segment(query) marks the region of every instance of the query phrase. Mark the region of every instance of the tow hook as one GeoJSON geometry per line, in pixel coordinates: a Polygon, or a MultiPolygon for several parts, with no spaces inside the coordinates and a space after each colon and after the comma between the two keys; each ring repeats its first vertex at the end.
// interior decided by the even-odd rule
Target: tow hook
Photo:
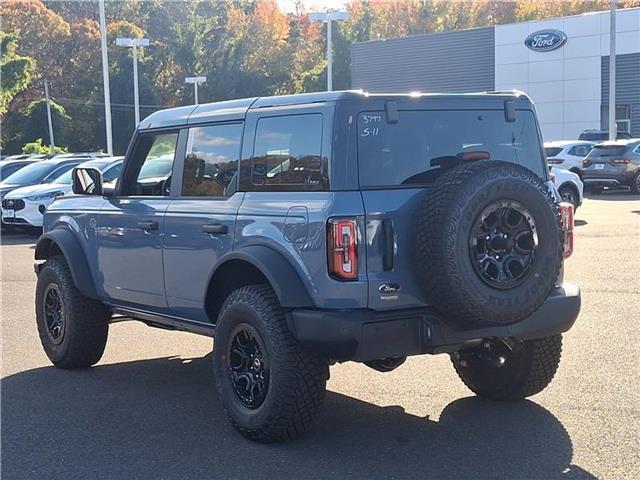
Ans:
{"type": "Polygon", "coordinates": [[[393,357],[391,358],[378,359],[364,362],[365,365],[377,371],[384,373],[389,372],[395,369],[401,365],[406,361],[406,357],[393,357]]]}
{"type": "Polygon", "coordinates": [[[518,349],[519,344],[516,342],[501,340],[496,341],[490,340],[484,340],[477,346],[470,348],[464,348],[452,354],[455,361],[462,367],[477,366],[487,368],[498,368],[502,367],[506,364],[509,354],[518,349]]]}

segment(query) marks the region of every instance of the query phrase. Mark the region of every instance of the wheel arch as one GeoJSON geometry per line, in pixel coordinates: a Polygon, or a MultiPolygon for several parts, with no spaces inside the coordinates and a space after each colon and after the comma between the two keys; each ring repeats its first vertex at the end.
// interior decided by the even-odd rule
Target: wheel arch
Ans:
{"type": "Polygon", "coordinates": [[[578,187],[571,181],[564,181],[558,188],[558,192],[560,192],[560,190],[564,188],[568,188],[572,190],[576,196],[579,201],[580,199],[580,193],[578,187]]]}
{"type": "Polygon", "coordinates": [[[60,228],[53,230],[42,235],[38,240],[35,250],[35,260],[46,260],[51,257],[57,255],[63,255],[71,271],[72,277],[76,287],[81,293],[87,297],[95,299],[100,299],[95,286],[85,254],[81,246],[74,233],[69,230],[60,228]]]}
{"type": "Polygon", "coordinates": [[[273,289],[281,305],[286,308],[295,308],[314,307],[314,303],[302,279],[283,255],[266,246],[254,245],[239,249],[223,257],[218,263],[211,274],[206,290],[204,307],[212,322],[216,321],[218,312],[230,292],[243,286],[262,283],[268,283],[273,289]]]}

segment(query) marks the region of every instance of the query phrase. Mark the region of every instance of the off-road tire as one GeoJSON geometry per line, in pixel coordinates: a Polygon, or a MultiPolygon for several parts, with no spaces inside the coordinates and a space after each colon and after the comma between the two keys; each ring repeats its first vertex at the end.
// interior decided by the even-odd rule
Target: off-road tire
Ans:
{"type": "Polygon", "coordinates": [[[38,274],[35,298],[36,316],[37,327],[42,346],[47,356],[55,366],[65,369],[73,369],[90,367],[99,361],[104,351],[108,335],[110,311],[102,302],[89,298],[80,293],[76,287],[69,266],[63,256],[55,256],[48,259],[38,274]],[[44,310],[45,291],[50,284],[55,284],[59,291],[63,307],[64,332],[61,342],[57,344],[53,342],[48,332],[44,310]]]}
{"type": "Polygon", "coordinates": [[[541,179],[530,170],[516,164],[498,161],[481,161],[456,167],[442,175],[426,193],[417,212],[415,246],[417,280],[429,303],[457,329],[506,325],[519,321],[529,316],[541,306],[554,288],[562,262],[562,247],[559,210],[551,193],[541,179]],[[473,264],[470,242],[474,223],[487,206],[504,200],[517,202],[525,207],[535,222],[539,243],[529,271],[522,282],[513,288],[503,289],[496,288],[483,281],[473,264]]]}
{"type": "Polygon", "coordinates": [[[499,367],[492,367],[470,364],[462,367],[461,360],[452,357],[452,363],[459,377],[468,388],[478,396],[492,400],[509,401],[520,400],[539,393],[550,384],[557,370],[560,361],[562,344],[562,335],[557,335],[550,337],[527,341],[507,359],[504,365],[499,367]]]}
{"type": "Polygon", "coordinates": [[[328,362],[305,349],[292,335],[287,324],[285,313],[271,287],[267,285],[255,285],[240,288],[232,292],[223,304],[218,317],[214,353],[214,369],[219,397],[229,420],[242,435],[253,441],[265,443],[289,440],[299,436],[308,429],[323,403],[328,375],[328,362]],[[255,408],[245,406],[236,392],[230,377],[230,348],[233,330],[240,324],[249,324],[258,334],[266,351],[265,355],[269,366],[269,379],[266,396],[261,404],[255,408]]]}

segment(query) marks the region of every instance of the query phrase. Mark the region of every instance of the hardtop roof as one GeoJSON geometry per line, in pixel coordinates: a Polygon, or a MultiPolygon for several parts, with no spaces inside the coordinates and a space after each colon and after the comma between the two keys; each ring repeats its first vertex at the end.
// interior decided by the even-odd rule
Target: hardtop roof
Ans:
{"type": "Polygon", "coordinates": [[[306,93],[264,97],[256,97],[216,102],[204,104],[178,107],[158,111],[143,119],[140,123],[138,129],[143,130],[154,128],[190,125],[214,121],[236,121],[243,120],[249,110],[271,107],[288,106],[307,104],[335,102],[353,100],[404,100],[437,98],[441,100],[450,98],[460,100],[497,98],[530,100],[525,94],[516,90],[499,92],[455,93],[424,93],[420,92],[402,93],[370,93],[359,90],[347,90],[343,91],[306,93]]]}

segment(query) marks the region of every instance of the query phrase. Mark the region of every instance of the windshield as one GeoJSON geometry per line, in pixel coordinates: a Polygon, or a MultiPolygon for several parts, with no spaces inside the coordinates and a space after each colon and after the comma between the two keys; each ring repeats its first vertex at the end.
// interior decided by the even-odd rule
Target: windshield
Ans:
{"type": "Polygon", "coordinates": [[[545,177],[541,146],[534,114],[530,111],[518,111],[516,122],[505,122],[504,114],[502,110],[399,111],[399,122],[391,124],[386,122],[384,112],[364,112],[358,116],[358,150],[360,183],[362,187],[374,187],[431,183],[447,169],[466,161],[499,160],[517,163],[530,169],[541,177],[545,177]]]}
{"type": "Polygon", "coordinates": [[[72,182],[72,177],[73,169],[70,169],[61,175],[55,178],[52,183],[70,185],[72,182]]]}
{"type": "Polygon", "coordinates": [[[40,183],[45,177],[55,169],[59,165],[56,163],[47,163],[43,162],[41,163],[33,163],[19,170],[5,179],[3,183],[19,185],[28,185],[40,183]]]}
{"type": "Polygon", "coordinates": [[[3,179],[8,177],[26,165],[20,162],[12,162],[8,162],[10,163],[0,164],[0,181],[3,181],[3,179]]]}
{"type": "Polygon", "coordinates": [[[171,173],[173,162],[173,157],[165,156],[162,156],[153,158],[149,157],[142,167],[138,176],[138,181],[148,179],[162,177],[166,177],[171,173]]]}

